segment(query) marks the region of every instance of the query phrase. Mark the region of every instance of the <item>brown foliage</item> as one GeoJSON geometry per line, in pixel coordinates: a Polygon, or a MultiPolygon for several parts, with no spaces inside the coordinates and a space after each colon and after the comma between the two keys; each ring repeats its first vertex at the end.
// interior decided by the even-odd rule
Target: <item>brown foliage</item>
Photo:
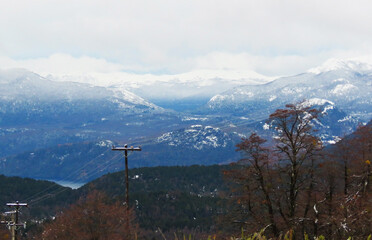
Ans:
{"type": "Polygon", "coordinates": [[[7,226],[0,226],[0,240],[9,240],[10,238],[10,231],[5,227],[7,226]]]}
{"type": "Polygon", "coordinates": [[[250,232],[258,231],[265,227],[265,231],[269,236],[284,233],[290,230],[294,230],[294,237],[301,239],[306,233],[313,237],[323,234],[328,239],[345,239],[350,236],[360,237],[364,238],[372,233],[372,198],[371,185],[372,133],[371,124],[359,127],[354,135],[345,138],[326,152],[321,152],[323,146],[319,138],[315,136],[312,121],[318,121],[319,111],[307,107],[300,103],[286,105],[286,109],[279,109],[270,115],[269,124],[276,129],[275,144],[271,147],[265,146],[265,140],[254,134],[237,145],[237,151],[242,152],[243,158],[236,164],[236,168],[225,172],[225,176],[233,183],[230,198],[234,207],[227,212],[233,216],[231,220],[250,232]],[[233,209],[240,213],[234,215],[233,209]]]}
{"type": "Polygon", "coordinates": [[[42,234],[42,239],[49,240],[55,239],[64,240],[62,239],[71,240],[111,240],[134,239],[137,229],[133,221],[133,213],[130,209],[128,216],[126,207],[119,203],[110,203],[104,194],[96,191],[92,192],[85,199],[81,199],[77,204],[71,206],[70,208],[56,216],[56,219],[46,225],[42,234]]]}
{"type": "Polygon", "coordinates": [[[237,144],[237,151],[240,151],[244,157],[238,162],[239,167],[233,170],[225,171],[224,175],[238,185],[232,190],[234,191],[232,200],[236,202],[239,207],[234,211],[235,217],[233,221],[236,223],[240,223],[244,220],[244,224],[249,224],[252,230],[260,230],[261,227],[265,225],[271,225],[270,231],[276,236],[278,235],[278,230],[276,221],[274,219],[274,212],[272,198],[272,189],[273,183],[271,182],[272,178],[270,176],[270,150],[263,145],[267,142],[256,134],[254,133],[247,139],[243,139],[241,143],[237,144]]]}
{"type": "Polygon", "coordinates": [[[338,182],[342,183],[342,188],[337,191],[337,186],[334,192],[335,199],[334,201],[335,205],[334,210],[331,215],[334,223],[339,223],[334,225],[329,232],[329,236],[336,234],[340,237],[345,237],[349,235],[360,236],[365,236],[372,233],[372,194],[370,185],[371,183],[371,170],[370,161],[372,154],[372,128],[370,124],[365,126],[360,126],[354,134],[345,138],[337,144],[335,148],[332,152],[331,158],[338,163],[331,168],[335,171],[335,177],[338,182]],[[337,164],[341,167],[336,168],[337,164]]]}

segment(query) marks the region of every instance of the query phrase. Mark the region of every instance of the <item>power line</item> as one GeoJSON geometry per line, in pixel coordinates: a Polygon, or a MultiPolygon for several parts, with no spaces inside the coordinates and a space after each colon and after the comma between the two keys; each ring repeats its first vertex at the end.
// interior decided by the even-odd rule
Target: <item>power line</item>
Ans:
{"type": "MultiPolygon", "coordinates": [[[[60,188],[56,189],[54,193],[48,193],[33,200],[37,196],[46,192],[54,187],[56,186],[52,185],[39,192],[34,194],[23,201],[31,201],[33,206],[36,203],[58,194],[67,190],[67,188],[60,191],[59,192],[60,188]]],[[[249,124],[246,119],[242,119],[239,121],[235,121],[234,127],[230,125],[233,123],[225,123],[222,121],[211,124],[220,129],[220,130],[224,130],[245,125],[249,124]]],[[[65,181],[70,177],[78,173],[82,169],[93,163],[93,162],[111,149],[107,148],[104,152],[97,156],[93,158],[80,167],[64,177],[61,181],[65,181]]],[[[139,144],[143,146],[151,145],[158,137],[146,137],[138,141],[134,141],[131,143],[139,144]]],[[[89,170],[85,176],[93,176],[102,170],[99,165],[93,169],[89,170]]],[[[103,169],[106,169],[114,163],[110,161],[110,164],[104,167],[103,169]]],[[[120,155],[116,155],[109,160],[115,159],[120,155]]],[[[78,177],[82,179],[82,176],[78,177]]],[[[132,150],[127,150],[130,151],[132,150]]]]}
{"type": "MultiPolygon", "coordinates": [[[[36,193],[30,197],[26,199],[31,202],[29,205],[34,205],[37,203],[67,191],[70,188],[59,188],[52,190],[52,192],[47,192],[47,191],[51,189],[57,185],[52,185],[40,192],[36,193]],[[45,192],[47,193],[37,198],[35,197],[45,192]]],[[[90,177],[96,175],[99,171],[103,171],[101,170],[99,165],[97,167],[91,170],[87,173],[86,177],[90,177]]],[[[91,160],[83,166],[79,168],[79,169],[68,175],[69,176],[70,176],[84,167],[88,165],[94,160],[98,158],[99,156],[91,160]]],[[[110,164],[106,165],[103,169],[106,169],[114,163],[113,161],[110,161],[110,164]]],[[[111,158],[110,160],[115,160],[121,155],[119,154],[111,158]]],[[[107,149],[105,152],[109,150],[111,149],[107,149]]],[[[130,155],[129,153],[128,156],[130,155]]]]}
{"type": "MultiPolygon", "coordinates": [[[[82,166],[77,169],[64,177],[61,181],[65,181],[66,180],[71,176],[74,174],[78,173],[79,171],[90,164],[95,160],[100,157],[102,156],[100,155],[97,156],[86,163],[82,166]]],[[[48,187],[41,191],[36,193],[29,197],[24,200],[25,201],[33,201],[30,199],[32,199],[41,194],[55,187],[55,185],[52,185],[48,187]]],[[[103,154],[109,151],[111,149],[107,148],[102,154],[103,154]]],[[[45,194],[47,195],[51,194],[49,193],[45,194]]],[[[41,198],[44,196],[40,197],[41,198]]]]}
{"type": "MultiPolygon", "coordinates": [[[[42,191],[36,193],[30,197],[26,198],[31,202],[29,205],[34,205],[39,202],[47,199],[62,193],[68,190],[70,188],[59,188],[52,190],[52,192],[47,192],[49,189],[51,189],[57,185],[52,185],[42,191]],[[46,192],[48,193],[45,194],[37,198],[34,198],[37,196],[43,193],[46,192]]],[[[99,166],[89,172],[88,172],[87,176],[93,176],[100,171],[99,166]]],[[[96,159],[97,157],[91,160],[86,164],[74,172],[80,171],[78,170],[82,169],[85,166],[89,165],[92,161],[96,159]]],[[[111,160],[116,158],[120,156],[121,155],[117,155],[113,157],[112,156],[111,160]]],[[[103,169],[105,169],[113,164],[114,163],[110,164],[103,169]]],[[[69,176],[73,174],[74,173],[67,175],[69,176]]],[[[108,151],[109,149],[105,150],[108,151]]]]}

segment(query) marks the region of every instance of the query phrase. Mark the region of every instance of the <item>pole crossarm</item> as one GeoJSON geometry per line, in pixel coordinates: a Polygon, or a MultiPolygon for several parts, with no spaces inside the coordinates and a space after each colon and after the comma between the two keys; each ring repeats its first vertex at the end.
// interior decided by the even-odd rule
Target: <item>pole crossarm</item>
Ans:
{"type": "Polygon", "coordinates": [[[124,147],[117,147],[113,146],[112,149],[114,151],[140,151],[142,150],[141,147],[134,147],[132,146],[128,148],[126,144],[124,147]]]}
{"type": "Polygon", "coordinates": [[[27,207],[29,205],[26,203],[19,203],[18,201],[15,203],[7,203],[6,205],[10,207],[16,207],[17,208],[18,207],[19,208],[23,206],[27,207]]]}

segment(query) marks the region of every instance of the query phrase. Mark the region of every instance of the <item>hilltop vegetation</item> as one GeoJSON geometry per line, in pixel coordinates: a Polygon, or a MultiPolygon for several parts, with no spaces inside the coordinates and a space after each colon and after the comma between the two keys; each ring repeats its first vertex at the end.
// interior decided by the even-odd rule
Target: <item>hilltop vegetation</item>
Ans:
{"type": "MultiPolygon", "coordinates": [[[[146,229],[156,230],[158,227],[165,231],[172,229],[193,228],[197,228],[203,230],[211,229],[214,225],[214,219],[222,204],[220,197],[221,192],[226,191],[228,187],[224,184],[222,170],[229,168],[225,165],[201,166],[195,165],[188,167],[161,167],[130,169],[130,205],[135,207],[140,226],[146,229]]],[[[123,201],[123,194],[125,190],[124,171],[106,175],[82,187],[79,191],[88,192],[93,189],[104,192],[109,196],[118,198],[123,201]]]]}
{"type": "MultiPolygon", "coordinates": [[[[153,232],[160,229],[165,232],[177,229],[198,229],[202,231],[209,231],[215,228],[216,217],[223,209],[224,201],[221,201],[220,194],[228,189],[224,182],[222,171],[230,166],[223,165],[203,166],[194,165],[186,167],[164,167],[138,168],[130,170],[130,205],[134,208],[139,228],[153,232]]],[[[53,217],[57,212],[83,197],[96,190],[104,193],[111,199],[115,201],[124,202],[125,184],[124,171],[104,175],[76,190],[72,190],[47,181],[40,181],[15,177],[9,177],[1,176],[1,183],[2,201],[3,211],[8,210],[4,204],[9,201],[25,201],[31,204],[29,208],[22,209],[22,220],[40,219],[53,217]]]]}
{"type": "Polygon", "coordinates": [[[5,207],[6,203],[18,201],[21,202],[25,202],[29,204],[29,208],[26,208],[22,211],[26,219],[34,218],[41,219],[39,218],[50,217],[59,208],[66,207],[77,200],[78,196],[77,192],[70,188],[64,187],[52,182],[41,180],[36,180],[28,178],[12,177],[7,177],[3,175],[0,175],[0,208],[2,212],[9,211],[9,207],[5,207]]]}

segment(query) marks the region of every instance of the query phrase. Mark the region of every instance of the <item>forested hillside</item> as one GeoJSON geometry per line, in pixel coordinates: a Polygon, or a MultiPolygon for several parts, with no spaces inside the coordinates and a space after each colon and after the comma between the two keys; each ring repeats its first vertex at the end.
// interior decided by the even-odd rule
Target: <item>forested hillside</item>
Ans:
{"type": "MultiPolygon", "coordinates": [[[[225,165],[201,166],[196,165],[187,167],[164,167],[138,168],[130,170],[130,206],[134,208],[137,220],[141,229],[155,232],[158,228],[165,232],[178,229],[197,229],[201,231],[208,232],[215,228],[216,216],[223,211],[225,202],[219,197],[228,189],[224,182],[222,171],[231,167],[225,165]]],[[[3,211],[7,211],[6,202],[21,201],[29,203],[29,208],[22,209],[22,221],[31,221],[51,218],[60,210],[65,208],[70,204],[96,190],[104,193],[114,201],[124,202],[125,187],[124,172],[122,171],[103,176],[91,182],[76,190],[63,187],[51,182],[1,176],[0,188],[1,192],[1,204],[3,211]]],[[[29,231],[36,231],[33,223],[29,231]]]]}
{"type": "Polygon", "coordinates": [[[70,188],[64,187],[52,182],[32,179],[28,178],[12,177],[7,177],[3,175],[0,175],[0,208],[2,212],[11,210],[5,204],[17,201],[29,203],[29,207],[24,209],[23,213],[26,219],[38,219],[52,216],[58,208],[63,208],[76,201],[78,197],[78,193],[70,188]]]}

